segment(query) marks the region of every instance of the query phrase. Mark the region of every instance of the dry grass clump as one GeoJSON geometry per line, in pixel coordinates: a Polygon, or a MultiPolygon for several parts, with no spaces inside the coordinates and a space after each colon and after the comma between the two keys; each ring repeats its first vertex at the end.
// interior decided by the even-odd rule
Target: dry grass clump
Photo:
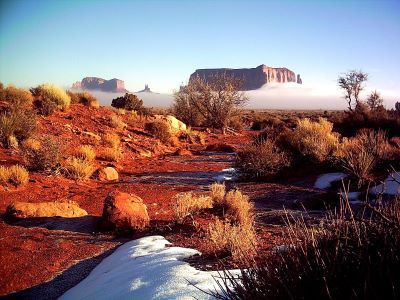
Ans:
{"type": "Polygon", "coordinates": [[[91,145],[82,145],[76,152],[76,153],[74,156],[81,159],[89,161],[93,161],[95,159],[96,155],[96,153],[94,149],[91,145]]]}
{"type": "Polygon", "coordinates": [[[202,209],[208,208],[212,208],[212,201],[211,197],[204,196],[200,196],[196,197],[191,193],[182,193],[176,195],[173,199],[173,209],[175,216],[175,220],[179,223],[183,223],[188,216],[192,216],[196,212],[202,209]]]}
{"type": "Polygon", "coordinates": [[[254,216],[252,211],[254,206],[249,202],[249,196],[242,194],[239,190],[235,189],[228,192],[225,196],[225,201],[227,209],[227,213],[229,217],[234,221],[232,222],[245,226],[254,222],[254,216]]]}
{"type": "Polygon", "coordinates": [[[362,130],[354,137],[349,139],[345,139],[336,153],[340,160],[344,169],[348,171],[353,175],[357,177],[359,188],[365,181],[369,180],[370,172],[379,161],[385,158],[388,150],[388,142],[385,133],[381,131],[366,130],[362,130]]]}
{"type": "Polygon", "coordinates": [[[201,132],[191,129],[191,127],[188,127],[186,131],[187,132],[182,132],[179,137],[180,140],[183,140],[191,144],[199,144],[204,145],[205,143],[205,134],[201,132]]]}
{"type": "Polygon", "coordinates": [[[173,134],[171,132],[169,125],[165,122],[160,120],[156,120],[156,121],[148,123],[145,124],[145,130],[149,132],[157,138],[163,143],[170,143],[173,138],[173,134]]]}
{"type": "Polygon", "coordinates": [[[25,140],[22,144],[21,153],[29,168],[29,169],[43,171],[54,171],[60,164],[62,157],[63,149],[60,141],[56,137],[49,135],[44,135],[40,137],[32,139],[25,140]]]}
{"type": "Polygon", "coordinates": [[[257,253],[256,249],[257,241],[255,232],[252,226],[244,225],[233,225],[229,222],[216,219],[210,223],[208,229],[207,234],[212,243],[213,251],[218,254],[225,253],[231,254],[234,260],[245,260],[254,257],[257,253]]]}
{"type": "Polygon", "coordinates": [[[211,196],[213,202],[213,206],[220,207],[225,206],[225,192],[226,194],[225,188],[225,184],[217,183],[218,182],[214,183],[210,186],[211,196]]]}
{"type": "Polygon", "coordinates": [[[88,92],[75,93],[70,91],[67,91],[67,93],[70,97],[71,99],[71,103],[79,103],[89,107],[99,108],[99,104],[95,96],[94,96],[88,92]]]}
{"type": "Polygon", "coordinates": [[[31,92],[35,98],[34,103],[35,106],[39,112],[44,115],[48,115],[52,114],[56,110],[60,110],[65,111],[69,108],[71,101],[70,97],[64,90],[57,86],[49,84],[43,84],[31,89],[31,92]]]}
{"type": "Polygon", "coordinates": [[[18,109],[9,111],[3,111],[0,115],[0,145],[4,147],[13,148],[18,148],[19,143],[25,139],[29,138],[33,134],[36,129],[37,124],[35,115],[31,110],[18,109]]]}
{"type": "Polygon", "coordinates": [[[332,123],[323,118],[319,118],[318,122],[314,122],[307,118],[297,120],[297,127],[287,135],[286,142],[302,155],[310,157],[320,162],[325,161],[329,155],[331,155],[337,148],[339,144],[339,135],[331,130],[334,128],[332,123]]]}
{"type": "Polygon", "coordinates": [[[288,217],[288,226],[286,231],[286,249],[279,251],[273,256],[256,262],[249,261],[250,267],[242,271],[239,277],[226,273],[222,291],[219,295],[215,295],[217,299],[293,299],[294,295],[296,299],[398,299],[400,288],[400,198],[385,201],[381,204],[365,204],[365,211],[357,214],[351,208],[347,201],[343,202],[339,211],[335,214],[331,214],[317,226],[308,226],[302,218],[288,217]]]}
{"type": "Polygon", "coordinates": [[[120,160],[122,155],[120,148],[108,147],[101,150],[99,157],[100,158],[104,160],[112,162],[116,162],[120,160]]]}
{"type": "Polygon", "coordinates": [[[92,175],[96,169],[94,165],[93,165],[91,161],[80,158],[75,157],[72,157],[68,158],[64,166],[66,175],[72,179],[82,181],[89,179],[92,175]]]}
{"type": "Polygon", "coordinates": [[[123,122],[121,118],[117,115],[111,115],[108,120],[109,124],[112,128],[119,129],[124,129],[127,125],[127,124],[123,122]]]}
{"type": "Polygon", "coordinates": [[[27,170],[22,166],[18,165],[14,165],[10,167],[0,166],[0,182],[2,185],[11,184],[15,186],[21,186],[26,184],[29,180],[29,174],[27,170]]]}
{"type": "Polygon", "coordinates": [[[238,153],[236,159],[236,166],[242,173],[245,176],[258,179],[274,175],[284,168],[290,166],[290,159],[288,155],[276,145],[275,141],[269,140],[263,140],[261,141],[257,141],[251,144],[245,146],[243,150],[238,153]]]}
{"type": "Polygon", "coordinates": [[[9,85],[9,86],[3,89],[0,89],[0,101],[5,101],[7,104],[12,110],[24,108],[28,108],[32,105],[33,99],[32,94],[28,91],[9,85]]]}
{"type": "Polygon", "coordinates": [[[112,148],[117,148],[120,146],[120,142],[121,142],[120,138],[117,134],[113,133],[107,133],[102,136],[102,140],[104,144],[112,148]]]}

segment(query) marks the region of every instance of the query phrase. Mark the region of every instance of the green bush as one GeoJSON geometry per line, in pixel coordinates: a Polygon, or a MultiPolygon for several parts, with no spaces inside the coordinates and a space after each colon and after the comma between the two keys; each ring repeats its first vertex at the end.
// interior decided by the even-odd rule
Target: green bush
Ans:
{"type": "Polygon", "coordinates": [[[69,107],[71,102],[71,98],[65,91],[58,87],[54,85],[46,84],[42,84],[35,88],[32,88],[31,91],[35,98],[34,103],[35,106],[39,112],[44,115],[48,115],[52,114],[55,110],[59,110],[66,111],[69,107]]]}
{"type": "Polygon", "coordinates": [[[140,113],[144,108],[143,105],[143,101],[135,95],[133,94],[126,93],[123,97],[118,97],[112,100],[111,106],[117,108],[122,108],[130,111],[134,110],[140,113]]]}

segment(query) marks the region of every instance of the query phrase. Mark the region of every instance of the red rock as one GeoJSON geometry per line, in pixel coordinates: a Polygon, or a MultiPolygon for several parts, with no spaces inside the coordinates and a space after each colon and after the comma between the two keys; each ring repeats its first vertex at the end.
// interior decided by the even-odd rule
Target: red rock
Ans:
{"type": "Polygon", "coordinates": [[[141,198],[135,195],[112,190],[105,199],[102,220],[102,225],[104,229],[110,229],[118,231],[132,231],[142,229],[148,225],[150,220],[148,215],[146,206],[141,198]]]}
{"type": "MultiPolygon", "coordinates": [[[[265,65],[261,65],[255,68],[229,69],[231,68],[203,69],[198,69],[191,75],[189,80],[199,77],[204,78],[208,82],[212,81],[213,77],[217,75],[225,74],[231,76],[243,79],[243,85],[241,90],[254,90],[260,88],[267,83],[277,83],[296,82],[296,74],[292,71],[286,68],[277,68],[269,67],[265,65]]],[[[302,82],[297,81],[298,84],[302,82]]]]}
{"type": "Polygon", "coordinates": [[[115,168],[111,167],[107,167],[100,169],[98,172],[98,177],[100,181],[118,181],[119,177],[119,175],[115,168]]]}

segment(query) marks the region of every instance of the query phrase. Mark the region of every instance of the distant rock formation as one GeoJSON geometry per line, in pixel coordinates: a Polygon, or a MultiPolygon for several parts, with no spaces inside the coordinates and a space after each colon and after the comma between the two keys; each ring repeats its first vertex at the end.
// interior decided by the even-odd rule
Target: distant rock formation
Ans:
{"type": "MultiPolygon", "coordinates": [[[[269,67],[265,65],[261,65],[255,68],[230,69],[228,68],[208,69],[198,69],[191,75],[189,80],[193,80],[196,76],[203,78],[207,81],[211,80],[212,76],[223,74],[240,78],[243,80],[243,84],[241,90],[253,90],[257,89],[261,87],[267,83],[278,83],[295,82],[299,83],[298,80],[296,82],[296,74],[292,71],[286,68],[275,68],[269,67]]],[[[301,84],[301,79],[298,75],[298,79],[300,79],[301,84]]]]}
{"type": "Polygon", "coordinates": [[[300,76],[300,74],[298,74],[297,77],[297,82],[298,84],[302,84],[302,80],[300,76]]]}
{"type": "Polygon", "coordinates": [[[101,78],[95,77],[84,77],[81,82],[76,82],[72,85],[72,89],[93,90],[97,90],[107,92],[125,93],[129,91],[127,90],[126,90],[124,85],[124,81],[115,78],[110,80],[106,80],[101,78]]]}
{"type": "Polygon", "coordinates": [[[145,88],[144,89],[137,92],[138,93],[148,92],[149,93],[153,93],[149,87],[148,84],[145,84],[145,88]]]}

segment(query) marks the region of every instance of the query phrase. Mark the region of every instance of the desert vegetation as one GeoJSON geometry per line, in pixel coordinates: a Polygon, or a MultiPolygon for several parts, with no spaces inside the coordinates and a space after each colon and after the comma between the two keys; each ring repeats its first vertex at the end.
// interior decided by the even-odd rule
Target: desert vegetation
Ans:
{"type": "MultiPolygon", "coordinates": [[[[240,81],[229,77],[219,77],[210,83],[199,78],[192,80],[176,93],[173,109],[146,109],[139,98],[130,94],[113,99],[113,107],[101,107],[90,93],[65,92],[51,85],[41,85],[29,91],[10,86],[1,88],[0,125],[1,158],[5,163],[0,166],[0,193],[12,193],[22,204],[10,205],[14,219],[28,227],[37,222],[32,214],[29,221],[22,220],[23,213],[14,208],[24,206],[37,213],[48,204],[72,200],[92,217],[101,219],[96,226],[87,224],[91,242],[78,241],[96,249],[108,241],[99,243],[97,232],[102,232],[106,240],[122,235],[133,238],[149,235],[165,235],[175,245],[199,249],[204,255],[188,259],[196,266],[205,269],[243,268],[240,281],[226,273],[224,292],[214,296],[224,299],[254,299],[266,297],[282,300],[297,294],[301,298],[363,298],[368,293],[372,295],[397,296],[397,285],[391,293],[383,281],[394,282],[398,263],[397,246],[398,200],[388,194],[378,194],[373,190],[400,166],[400,142],[398,134],[398,109],[386,109],[378,90],[363,99],[361,92],[368,77],[343,76],[342,86],[349,108],[345,111],[279,111],[242,109],[247,99],[240,89],[240,81]],[[341,178],[324,188],[313,184],[325,172],[341,178]],[[357,194],[357,200],[339,198],[345,194],[343,183],[348,194],[357,194]],[[135,223],[135,213],[143,223],[135,223]]],[[[67,225],[83,227],[79,220],[71,220],[67,225]]],[[[57,211],[45,212],[52,216],[65,213],[57,211]]],[[[58,224],[45,226],[64,226],[61,218],[58,224]]]]}
{"type": "Polygon", "coordinates": [[[286,299],[294,297],[304,299],[337,299],[341,298],[352,299],[396,299],[400,290],[399,257],[400,242],[399,203],[397,199],[375,206],[367,205],[361,216],[353,211],[347,199],[343,199],[339,211],[328,215],[319,226],[311,226],[302,219],[288,215],[285,233],[285,247],[278,250],[274,256],[256,263],[249,262],[250,268],[242,270],[239,279],[229,273],[225,273],[224,288],[222,293],[215,295],[217,299],[286,299]]]}
{"type": "Polygon", "coordinates": [[[183,120],[186,124],[196,126],[200,125],[221,129],[225,132],[229,123],[233,121],[233,117],[238,114],[238,109],[242,107],[248,100],[244,93],[240,91],[242,81],[238,78],[224,74],[215,76],[208,82],[203,78],[197,77],[190,81],[186,86],[182,86],[179,91],[175,93],[175,101],[173,106],[173,110],[178,119],[183,120]]]}

